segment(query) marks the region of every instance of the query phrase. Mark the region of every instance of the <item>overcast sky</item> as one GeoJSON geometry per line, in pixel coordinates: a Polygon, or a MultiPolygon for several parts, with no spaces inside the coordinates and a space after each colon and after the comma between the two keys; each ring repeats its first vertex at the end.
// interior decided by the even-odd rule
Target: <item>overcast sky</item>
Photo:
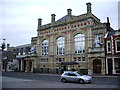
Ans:
{"type": "Polygon", "coordinates": [[[0,44],[1,44],[3,40],[1,39],[5,38],[7,43],[11,44],[11,46],[17,46],[25,44],[29,44],[31,41],[31,37],[36,37],[37,35],[37,24],[38,18],[42,18],[42,25],[46,24],[51,22],[51,14],[56,14],[56,21],[67,14],[67,9],[71,8],[72,10],[72,14],[77,16],[83,14],[87,12],[86,8],[86,4],[87,2],[91,2],[92,4],[92,13],[96,16],[102,21],[100,22],[106,22],[106,18],[108,17],[110,18],[111,26],[114,29],[118,29],[118,2],[119,0],[79,0],[0,0],[0,40],[0,44]]]}

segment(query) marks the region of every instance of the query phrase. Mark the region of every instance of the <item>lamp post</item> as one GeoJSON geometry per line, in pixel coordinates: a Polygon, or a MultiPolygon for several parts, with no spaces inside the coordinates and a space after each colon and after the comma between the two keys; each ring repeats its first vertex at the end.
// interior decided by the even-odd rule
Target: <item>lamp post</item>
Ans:
{"type": "MultiPolygon", "coordinates": [[[[7,70],[7,60],[4,60],[3,62],[3,54],[2,57],[3,69],[5,69],[5,73],[7,70]]],[[[6,49],[5,40],[7,39],[3,39],[3,42],[1,46],[2,51],[2,55],[4,52],[5,47],[6,49]]],[[[7,58],[8,60],[8,57],[7,58]]]]}
{"type": "Polygon", "coordinates": [[[5,48],[6,48],[5,43],[5,41],[7,39],[3,39],[3,42],[1,47],[2,49],[3,52],[5,48]]]}

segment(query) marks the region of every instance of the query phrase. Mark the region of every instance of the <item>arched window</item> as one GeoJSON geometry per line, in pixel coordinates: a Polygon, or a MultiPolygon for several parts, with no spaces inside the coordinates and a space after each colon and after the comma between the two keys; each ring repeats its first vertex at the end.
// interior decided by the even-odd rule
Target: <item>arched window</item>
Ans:
{"type": "Polygon", "coordinates": [[[43,40],[42,43],[42,55],[48,55],[48,40],[43,40]]]}
{"type": "Polygon", "coordinates": [[[57,55],[61,55],[65,54],[64,47],[65,47],[64,43],[65,45],[65,38],[63,37],[59,37],[58,39],[57,37],[56,47],[57,45],[56,49],[57,47],[57,55]]]}
{"type": "Polygon", "coordinates": [[[85,51],[85,38],[84,34],[78,34],[74,36],[74,53],[84,53],[85,51]]]}

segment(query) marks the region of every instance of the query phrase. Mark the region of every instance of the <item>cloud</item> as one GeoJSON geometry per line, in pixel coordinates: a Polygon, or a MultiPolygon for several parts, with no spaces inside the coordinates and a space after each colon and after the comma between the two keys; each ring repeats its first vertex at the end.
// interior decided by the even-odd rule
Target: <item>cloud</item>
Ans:
{"type": "Polygon", "coordinates": [[[11,44],[16,46],[17,45],[27,43],[27,42],[30,43],[30,39],[32,36],[36,36],[37,31],[37,22],[38,18],[42,18],[42,24],[46,24],[51,22],[51,14],[56,14],[56,21],[67,14],[67,9],[70,8],[72,9],[72,14],[75,15],[80,15],[87,12],[86,5],[87,2],[91,2],[92,4],[92,11],[94,15],[101,19],[101,22],[106,22],[106,17],[109,16],[112,24],[112,27],[117,28],[118,19],[117,18],[117,2],[116,2],[117,0],[95,0],[74,0],[1,0],[0,5],[0,12],[3,14],[0,14],[0,20],[3,22],[0,22],[0,26],[2,31],[0,33],[2,33],[2,38],[6,38],[7,42],[11,44]],[[105,1],[107,2],[104,2],[105,1]]]}

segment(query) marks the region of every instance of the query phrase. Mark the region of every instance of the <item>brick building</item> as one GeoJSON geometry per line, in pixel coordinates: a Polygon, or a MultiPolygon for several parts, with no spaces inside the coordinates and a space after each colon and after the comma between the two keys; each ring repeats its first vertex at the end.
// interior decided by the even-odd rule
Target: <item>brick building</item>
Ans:
{"type": "Polygon", "coordinates": [[[108,29],[108,33],[107,33],[105,38],[105,42],[106,46],[105,44],[106,48],[105,46],[106,50],[105,48],[106,52],[106,74],[112,75],[113,74],[119,75],[118,74],[120,75],[120,30],[112,30],[108,29]]]}

